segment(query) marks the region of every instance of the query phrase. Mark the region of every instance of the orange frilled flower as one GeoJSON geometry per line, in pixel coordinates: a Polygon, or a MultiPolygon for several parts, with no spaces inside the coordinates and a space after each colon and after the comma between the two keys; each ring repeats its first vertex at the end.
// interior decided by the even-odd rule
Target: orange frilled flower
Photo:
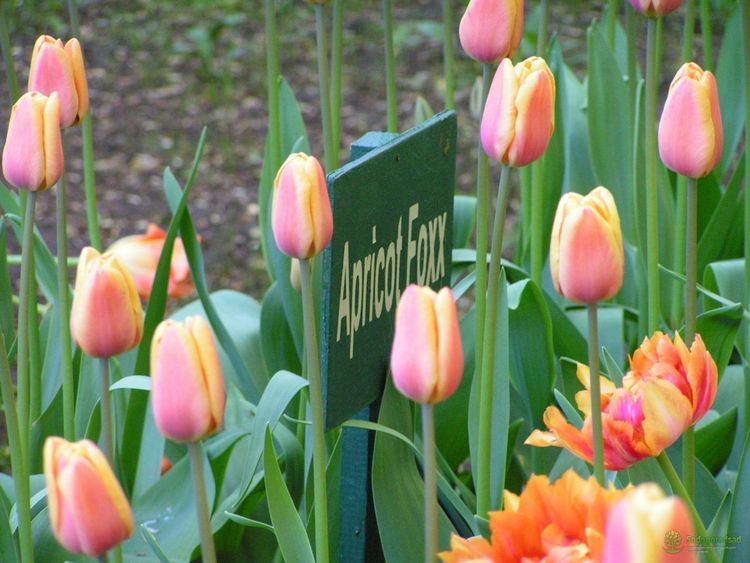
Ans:
{"type": "MultiPolygon", "coordinates": [[[[658,455],[677,440],[684,430],[702,418],[713,402],[716,394],[718,375],[716,364],[697,334],[690,350],[677,333],[673,340],[659,331],[650,338],[646,338],[630,360],[631,369],[623,379],[623,387],[618,388],[610,381],[601,376],[601,404],[605,469],[621,470],[647,457],[658,455]]],[[[578,364],[577,376],[587,389],[576,394],[576,403],[585,416],[583,427],[579,430],[567,422],[562,413],[554,406],[547,407],[543,420],[549,431],[535,430],[526,441],[527,444],[542,447],[550,446],[563,447],[591,463],[593,459],[593,438],[589,387],[590,375],[587,366],[578,364]]]]}
{"type": "Polygon", "coordinates": [[[569,469],[559,480],[552,484],[545,475],[532,476],[522,493],[518,496],[506,491],[504,497],[504,510],[490,513],[491,541],[479,537],[464,539],[454,535],[451,540],[451,550],[438,555],[444,563],[532,561],[563,561],[570,562],[600,560],[604,549],[604,535],[609,511],[618,501],[626,496],[633,488],[619,490],[601,487],[593,477],[585,480],[569,469]]]}

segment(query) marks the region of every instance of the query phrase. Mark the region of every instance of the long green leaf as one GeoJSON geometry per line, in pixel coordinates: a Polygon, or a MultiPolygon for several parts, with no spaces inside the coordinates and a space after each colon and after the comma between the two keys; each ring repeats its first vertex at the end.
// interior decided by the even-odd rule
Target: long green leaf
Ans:
{"type": "Polygon", "coordinates": [[[735,545],[735,549],[725,550],[724,563],[745,563],[750,560],[750,541],[745,540],[748,535],[748,514],[750,514],[750,434],[748,434],[745,441],[734,490],[727,532],[727,536],[743,536],[743,540],[735,545]]]}

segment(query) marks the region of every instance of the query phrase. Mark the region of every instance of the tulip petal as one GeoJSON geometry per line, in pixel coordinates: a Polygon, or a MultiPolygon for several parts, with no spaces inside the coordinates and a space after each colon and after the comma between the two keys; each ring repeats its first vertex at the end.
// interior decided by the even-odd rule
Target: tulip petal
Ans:
{"type": "Polygon", "coordinates": [[[641,384],[642,407],[644,417],[642,425],[644,436],[644,441],[656,456],[664,449],[674,443],[691,422],[692,408],[689,400],[673,385],[667,381],[656,379],[649,379],[641,384]]]}
{"type": "Polygon", "coordinates": [[[546,66],[543,70],[532,72],[526,79],[521,82],[515,101],[516,112],[515,129],[515,135],[508,151],[508,163],[512,166],[519,167],[527,165],[540,157],[545,151],[554,130],[554,79],[546,66]]]}
{"type": "Polygon", "coordinates": [[[471,0],[460,22],[459,29],[459,36],[462,47],[475,60],[486,63],[494,63],[506,57],[512,56],[520,41],[523,28],[523,0],[471,0]]]}
{"type": "Polygon", "coordinates": [[[64,161],[62,145],[61,131],[59,125],[59,108],[58,95],[53,92],[45,105],[44,112],[44,143],[45,175],[42,188],[49,188],[56,183],[61,176],[63,171],[64,161]]]}
{"type": "Polygon", "coordinates": [[[223,420],[225,403],[225,391],[220,362],[213,336],[209,324],[201,317],[195,316],[186,318],[185,324],[187,329],[191,334],[200,358],[200,364],[205,386],[208,394],[213,428],[220,426],[223,420]]]}
{"type": "Polygon", "coordinates": [[[10,118],[6,140],[3,151],[2,164],[3,173],[7,181],[17,188],[35,191],[44,185],[46,172],[44,153],[44,98],[39,94],[31,93],[21,97],[13,107],[10,118]]]}
{"type": "Polygon", "coordinates": [[[460,384],[463,370],[463,356],[457,311],[452,292],[449,288],[442,288],[438,293],[434,303],[438,337],[438,374],[436,389],[433,397],[433,401],[441,401],[452,395],[460,384]]]}
{"type": "Polygon", "coordinates": [[[87,114],[89,105],[88,87],[83,56],[80,42],[75,38],[71,38],[65,45],[65,50],[71,62],[75,86],[78,96],[77,118],[76,121],[80,121],[87,114]]]}
{"type": "Polygon", "coordinates": [[[76,122],[78,110],[78,96],[71,62],[61,42],[48,36],[42,36],[37,42],[32,60],[32,65],[30,70],[28,86],[28,91],[36,91],[48,96],[56,91],[60,99],[60,107],[59,122],[61,127],[67,127],[76,122]]]}
{"type": "Polygon", "coordinates": [[[518,92],[519,86],[517,77],[510,59],[504,59],[498,68],[491,84],[481,122],[480,138],[485,152],[495,160],[505,162],[507,157],[507,152],[513,140],[515,133],[516,107],[514,102],[518,92]]]}

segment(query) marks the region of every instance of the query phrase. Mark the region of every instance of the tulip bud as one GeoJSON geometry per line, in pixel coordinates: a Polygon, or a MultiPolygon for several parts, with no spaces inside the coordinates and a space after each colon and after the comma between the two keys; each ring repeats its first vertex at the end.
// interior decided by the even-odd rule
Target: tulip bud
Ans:
{"type": "Polygon", "coordinates": [[[554,130],[555,96],[555,79],[543,58],[533,56],[519,63],[514,67],[510,59],[504,59],[498,68],[489,91],[481,123],[481,139],[484,150],[489,156],[506,165],[517,167],[527,165],[540,157],[545,151],[554,130]]]}
{"type": "Polygon", "coordinates": [[[58,95],[54,92],[48,97],[36,92],[30,92],[23,95],[12,108],[5,145],[3,151],[2,165],[3,173],[7,181],[16,188],[31,191],[45,190],[54,185],[62,175],[63,165],[63,154],[59,121],[60,108],[58,95]]]}
{"type": "Polygon", "coordinates": [[[47,504],[51,528],[58,542],[67,550],[74,553],[82,553],[92,557],[100,556],[132,535],[133,525],[132,512],[127,500],[104,455],[93,442],[86,440],[72,443],[58,437],[48,437],[44,446],[44,471],[47,489],[47,504]]]}
{"type": "Polygon", "coordinates": [[[691,62],[683,65],[676,74],[671,84],[659,125],[658,135],[660,156],[667,167],[680,174],[694,178],[705,176],[715,167],[721,158],[723,146],[723,130],[716,79],[711,71],[703,71],[700,66],[691,62]]]}
{"type": "Polygon", "coordinates": [[[402,394],[419,403],[432,404],[443,401],[453,394],[461,380],[463,368],[463,355],[455,301],[450,288],[443,288],[437,293],[427,287],[422,287],[411,284],[403,292],[397,308],[394,340],[391,355],[391,369],[395,386],[402,394]]]}
{"type": "Polygon", "coordinates": [[[301,153],[296,153],[289,156],[278,172],[274,182],[272,226],[276,244],[283,253],[299,259],[307,259],[319,254],[330,242],[333,230],[332,213],[323,170],[317,158],[301,153]]]}
{"type": "Polygon", "coordinates": [[[681,6],[683,0],[629,0],[635,10],[648,16],[662,16],[672,12],[681,6]]]}
{"type": "MultiPolygon", "coordinates": [[[[155,225],[150,224],[144,234],[125,237],[117,241],[108,249],[108,253],[114,256],[127,267],[134,279],[138,293],[145,301],[149,299],[159,261],[166,237],[166,232],[155,225]]],[[[174,243],[170,266],[170,272],[167,292],[169,297],[179,299],[192,293],[194,287],[190,273],[189,265],[182,240],[177,238],[174,243]]]]}
{"type": "Polygon", "coordinates": [[[511,57],[518,47],[523,34],[524,18],[524,0],[470,0],[459,26],[459,36],[462,47],[473,59],[483,63],[495,63],[506,57],[511,57]]]}
{"type": "Polygon", "coordinates": [[[133,348],[140,342],[143,330],[143,323],[141,303],[132,277],[126,268],[110,253],[101,254],[91,247],[85,247],[81,253],[78,264],[75,288],[71,312],[71,333],[77,344],[90,357],[107,358],[120,354],[133,348]]]}
{"type": "Polygon", "coordinates": [[[37,91],[47,96],[56,91],[60,98],[60,127],[66,127],[77,124],[86,114],[88,110],[88,89],[82,52],[79,41],[75,38],[71,39],[64,45],[60,39],[56,39],[47,35],[42,35],[37,40],[34,47],[30,66],[28,86],[28,91],[37,91]]]}
{"type": "Polygon", "coordinates": [[[618,563],[661,562],[676,561],[674,555],[679,554],[679,561],[685,563],[697,562],[697,554],[686,545],[687,538],[694,535],[694,530],[690,515],[683,501],[676,497],[667,497],[655,483],[646,483],[641,485],[614,505],[608,516],[606,528],[602,563],[618,563]]]}
{"type": "Polygon", "coordinates": [[[210,434],[222,424],[224,412],[225,394],[220,362],[212,334],[207,322],[200,316],[189,317],[182,323],[172,320],[163,321],[157,328],[153,338],[151,350],[152,406],[157,427],[164,436],[178,442],[196,441],[210,434]]]}

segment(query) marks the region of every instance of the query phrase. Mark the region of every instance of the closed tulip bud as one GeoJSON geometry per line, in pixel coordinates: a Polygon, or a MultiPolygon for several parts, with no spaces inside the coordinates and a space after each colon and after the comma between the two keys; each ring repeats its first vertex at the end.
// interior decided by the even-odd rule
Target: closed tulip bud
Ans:
{"type": "Polygon", "coordinates": [[[459,26],[459,36],[462,47],[473,59],[483,63],[495,63],[506,57],[512,57],[519,45],[523,34],[524,20],[524,0],[470,0],[459,26]]]}
{"type": "Polygon", "coordinates": [[[2,160],[2,169],[6,180],[16,188],[31,191],[45,190],[54,185],[60,178],[63,168],[63,154],[59,121],[60,108],[58,95],[54,92],[48,97],[36,92],[30,92],[23,95],[12,108],[2,160]]]}
{"type": "Polygon", "coordinates": [[[683,65],[676,74],[671,84],[659,125],[658,136],[661,159],[668,168],[682,175],[694,178],[705,176],[715,167],[721,158],[723,146],[723,130],[716,79],[711,71],[703,71],[700,66],[691,62],[683,65]]]}
{"type": "Polygon", "coordinates": [[[554,131],[555,95],[556,88],[554,77],[543,58],[533,56],[519,63],[514,67],[510,59],[504,59],[498,68],[489,91],[481,123],[480,135],[483,147],[487,155],[506,165],[517,167],[527,165],[542,156],[554,131]]]}
{"type": "Polygon", "coordinates": [[[143,330],[143,319],[141,304],[133,279],[125,266],[109,253],[100,254],[94,248],[86,247],[81,253],[78,264],[75,288],[71,312],[71,333],[77,344],[88,356],[102,358],[108,358],[130,350],[140,342],[143,330]]]}
{"type": "MultiPolygon", "coordinates": [[[[166,232],[155,225],[150,224],[144,234],[125,237],[115,242],[107,251],[127,267],[134,279],[138,293],[145,300],[149,299],[159,261],[166,237],[166,232]]],[[[179,299],[192,293],[194,287],[190,273],[190,269],[182,240],[177,238],[174,243],[171,260],[167,293],[169,297],[179,299]]]]}
{"type": "Polygon", "coordinates": [[[63,44],[61,40],[43,34],[36,41],[33,52],[30,66],[28,86],[28,91],[37,91],[47,96],[56,91],[60,98],[60,127],[66,127],[77,124],[86,114],[88,110],[88,88],[82,52],[79,41],[74,38],[63,44]]]}
{"type": "Polygon", "coordinates": [[[598,187],[585,196],[570,192],[564,195],[559,202],[552,229],[550,248],[550,267],[555,289],[566,298],[581,303],[591,303],[613,297],[622,286],[624,258],[620,221],[613,196],[606,188],[598,187]]]}
{"type": "Polygon", "coordinates": [[[660,488],[654,483],[640,484],[636,489],[614,505],[608,516],[606,529],[602,563],[620,563],[663,562],[676,561],[675,555],[679,553],[679,562],[684,563],[698,562],[697,554],[688,547],[687,538],[694,535],[694,529],[690,515],[683,501],[676,497],[666,497],[660,488]]]}
{"type": "Polygon", "coordinates": [[[682,5],[682,0],[629,0],[635,10],[648,16],[662,16],[671,13],[682,5]]]}
{"type": "Polygon", "coordinates": [[[457,388],[461,380],[463,368],[463,355],[455,301],[450,288],[443,288],[437,293],[427,287],[409,285],[402,294],[397,308],[394,340],[391,355],[391,368],[394,384],[401,393],[418,403],[433,404],[447,399],[457,388]]]}
{"type": "Polygon", "coordinates": [[[333,229],[332,212],[323,170],[317,158],[301,153],[296,153],[289,156],[278,172],[274,182],[274,190],[272,220],[272,228],[277,246],[286,255],[300,259],[310,258],[320,253],[331,241],[333,229]]]}
{"type": "Polygon", "coordinates": [[[158,429],[166,437],[179,442],[197,441],[213,432],[222,424],[224,412],[225,394],[220,362],[212,334],[207,322],[200,316],[189,317],[182,323],[172,320],[162,321],[155,331],[151,349],[151,375],[152,381],[151,398],[155,421],[158,429]]]}
{"type": "Polygon", "coordinates": [[[127,500],[104,455],[93,442],[86,440],[72,443],[58,437],[48,437],[44,446],[44,471],[47,489],[47,501],[49,517],[52,530],[59,543],[70,552],[85,554],[92,557],[100,556],[132,535],[133,525],[132,512],[127,500]]]}

